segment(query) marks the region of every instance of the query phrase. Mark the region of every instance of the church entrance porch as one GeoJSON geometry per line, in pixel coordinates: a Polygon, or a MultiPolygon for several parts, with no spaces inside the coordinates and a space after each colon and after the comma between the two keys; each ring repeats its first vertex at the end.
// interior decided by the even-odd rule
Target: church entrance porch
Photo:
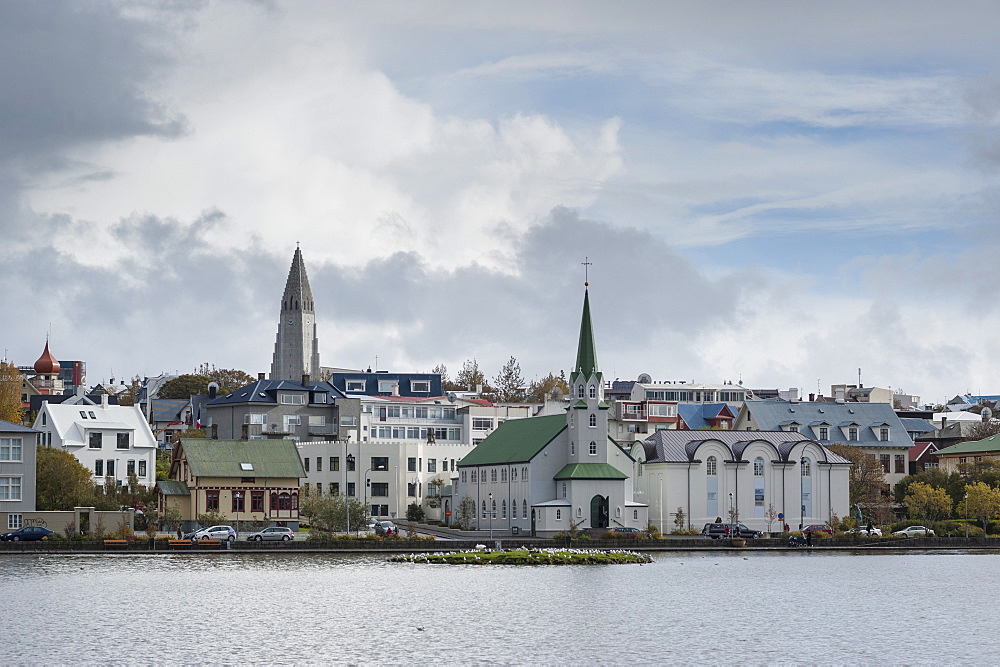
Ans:
{"type": "Polygon", "coordinates": [[[591,505],[591,516],[590,523],[592,528],[607,528],[609,525],[609,498],[600,495],[596,495],[592,498],[591,505]]]}

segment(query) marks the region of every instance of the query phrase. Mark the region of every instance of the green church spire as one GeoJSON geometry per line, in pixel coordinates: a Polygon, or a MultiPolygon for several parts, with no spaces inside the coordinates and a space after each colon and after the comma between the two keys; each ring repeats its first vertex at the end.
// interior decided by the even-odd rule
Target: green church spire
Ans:
{"type": "Polygon", "coordinates": [[[574,374],[580,374],[587,379],[598,371],[597,363],[596,346],[594,338],[589,302],[589,290],[585,290],[585,295],[579,339],[578,351],[574,374]]]}

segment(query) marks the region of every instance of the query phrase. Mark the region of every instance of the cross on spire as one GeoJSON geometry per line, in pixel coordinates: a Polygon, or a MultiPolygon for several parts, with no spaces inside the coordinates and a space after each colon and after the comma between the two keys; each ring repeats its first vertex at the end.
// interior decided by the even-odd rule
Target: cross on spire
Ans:
{"type": "Polygon", "coordinates": [[[589,285],[589,266],[593,264],[589,261],[589,257],[585,256],[585,260],[582,264],[585,268],[585,287],[589,285]]]}

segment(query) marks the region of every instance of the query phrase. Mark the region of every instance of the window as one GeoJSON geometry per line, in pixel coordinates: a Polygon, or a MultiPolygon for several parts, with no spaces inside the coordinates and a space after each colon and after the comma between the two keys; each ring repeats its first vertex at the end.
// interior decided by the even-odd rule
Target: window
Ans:
{"type": "Polygon", "coordinates": [[[819,440],[829,440],[829,427],[819,427],[818,431],[819,433],[819,440]]]}
{"type": "Polygon", "coordinates": [[[288,405],[302,405],[305,403],[304,396],[300,394],[280,394],[280,403],[288,405]]]}
{"type": "Polygon", "coordinates": [[[322,464],[323,458],[318,456],[317,458],[316,456],[316,472],[321,472],[322,470],[322,464]]]}
{"type": "Polygon", "coordinates": [[[905,467],[904,456],[900,454],[896,454],[894,457],[894,473],[905,473],[905,467]]]}
{"type": "Polygon", "coordinates": [[[594,385],[590,385],[589,390],[589,396],[591,399],[595,399],[597,397],[597,393],[596,386],[594,385]]]}
{"type": "Polygon", "coordinates": [[[848,428],[848,441],[858,441],[858,428],[853,426],[848,428]]]}
{"type": "Polygon", "coordinates": [[[528,516],[528,515],[526,499],[522,501],[522,518],[527,520],[528,516]]]}
{"type": "Polygon", "coordinates": [[[87,415],[85,411],[81,410],[80,409],[79,413],[82,419],[87,419],[87,415]]]}
{"type": "Polygon", "coordinates": [[[487,507],[486,502],[484,499],[482,502],[482,511],[481,518],[484,519],[487,517],[487,507]]]}
{"type": "Polygon", "coordinates": [[[493,418],[473,417],[472,422],[472,428],[475,430],[491,430],[493,427],[493,418]]]}
{"type": "Polygon", "coordinates": [[[416,497],[417,491],[417,484],[412,482],[407,484],[407,497],[416,497]]]}
{"type": "Polygon", "coordinates": [[[340,416],[340,426],[357,426],[357,416],[340,416]]]}
{"type": "Polygon", "coordinates": [[[15,530],[21,528],[23,525],[23,514],[8,514],[8,530],[15,530]]]}
{"type": "Polygon", "coordinates": [[[121,450],[122,449],[126,450],[129,449],[129,433],[117,433],[117,443],[116,448],[121,450]]]}
{"type": "Polygon", "coordinates": [[[136,474],[136,460],[128,460],[127,465],[126,474],[129,476],[136,474]]]}
{"type": "Polygon", "coordinates": [[[266,414],[252,413],[248,413],[244,415],[244,424],[251,424],[262,425],[267,423],[267,418],[266,414]]]}
{"type": "Polygon", "coordinates": [[[378,393],[391,393],[398,388],[398,380],[378,380],[378,393]]]}
{"type": "Polygon", "coordinates": [[[510,475],[511,481],[517,481],[517,469],[518,468],[514,467],[510,469],[510,475]]]}
{"type": "Polygon", "coordinates": [[[206,493],[206,511],[219,511],[219,490],[208,490],[206,493]]]}
{"type": "Polygon", "coordinates": [[[706,461],[706,476],[717,476],[717,460],[715,456],[709,456],[706,461]]]}
{"type": "Polygon", "coordinates": [[[251,512],[264,512],[264,491],[251,491],[251,512]]]}
{"type": "Polygon", "coordinates": [[[91,432],[88,437],[88,443],[89,449],[101,449],[103,444],[103,434],[100,432],[91,432]]]}
{"type": "Polygon", "coordinates": [[[21,486],[21,477],[17,476],[10,476],[6,477],[0,477],[0,501],[10,500],[11,501],[18,501],[22,499],[21,486]]]}
{"type": "Polygon", "coordinates": [[[555,518],[557,521],[561,520],[561,509],[559,509],[557,508],[555,512],[555,518]]]}
{"type": "Polygon", "coordinates": [[[371,487],[371,497],[387,497],[389,494],[389,484],[386,482],[372,482],[371,487]]]}
{"type": "MultiPolygon", "coordinates": [[[[315,487],[316,487],[317,494],[322,495],[323,491],[322,490],[322,483],[316,483],[315,487]]],[[[309,488],[307,483],[303,484],[303,488],[307,490],[309,488]]]]}
{"type": "Polygon", "coordinates": [[[880,454],[880,463],[883,469],[884,473],[890,473],[890,454],[880,454]]]}
{"type": "Polygon", "coordinates": [[[589,426],[592,428],[596,428],[597,424],[597,419],[596,414],[591,413],[589,417],[589,426]]]}
{"type": "Polygon", "coordinates": [[[473,469],[471,472],[471,483],[476,485],[477,481],[477,469],[473,469]]]}
{"type": "Polygon", "coordinates": [[[389,457],[371,457],[371,466],[372,470],[380,471],[384,471],[388,470],[389,457]]]}
{"type": "Polygon", "coordinates": [[[528,466],[524,466],[523,468],[522,466],[522,481],[528,481],[529,477],[529,470],[528,466]]]}
{"type": "Polygon", "coordinates": [[[339,484],[338,482],[329,483],[329,493],[335,496],[339,496],[340,492],[339,484]]]}
{"type": "Polygon", "coordinates": [[[467,483],[467,471],[463,470],[462,472],[461,470],[461,483],[467,483]]]}
{"type": "Polygon", "coordinates": [[[95,476],[100,477],[104,477],[104,460],[99,459],[94,462],[94,471],[95,476]]]}
{"type": "Polygon", "coordinates": [[[147,473],[147,461],[144,459],[140,459],[138,462],[138,477],[145,477],[147,473]]]}
{"type": "Polygon", "coordinates": [[[417,468],[416,467],[416,457],[408,457],[407,462],[407,472],[416,472],[417,468]]]}
{"type": "Polygon", "coordinates": [[[308,417],[308,425],[311,427],[324,427],[326,424],[326,416],[322,415],[318,416],[312,415],[308,417]]]}
{"type": "Polygon", "coordinates": [[[597,454],[597,445],[595,441],[591,441],[590,445],[589,446],[589,455],[594,456],[598,455],[597,454]]]}
{"type": "Polygon", "coordinates": [[[347,458],[347,471],[355,471],[356,465],[355,459],[350,454],[347,458]]]}
{"type": "Polygon", "coordinates": [[[507,504],[505,498],[502,502],[501,507],[501,518],[506,520],[507,516],[507,504]]]}
{"type": "Polygon", "coordinates": [[[570,452],[571,456],[575,456],[575,443],[576,442],[572,441],[571,442],[570,452]]]}
{"type": "Polygon", "coordinates": [[[356,497],[356,484],[353,482],[347,482],[347,495],[350,497],[356,497]]]}
{"type": "Polygon", "coordinates": [[[501,482],[507,482],[507,469],[502,467],[501,472],[501,482]]]}
{"type": "Polygon", "coordinates": [[[754,458],[754,476],[760,477],[764,475],[764,459],[760,457],[754,458]]]}
{"type": "Polygon", "coordinates": [[[115,461],[109,458],[106,462],[106,472],[107,476],[111,477],[115,477],[115,461]]]}
{"type": "Polygon", "coordinates": [[[568,492],[568,487],[566,482],[562,482],[561,485],[561,497],[563,498],[567,498],[568,492]]]}
{"type": "Polygon", "coordinates": [[[798,424],[792,424],[787,426],[787,431],[790,432],[796,433],[800,430],[798,424]]]}
{"type": "Polygon", "coordinates": [[[232,512],[245,512],[245,492],[235,491],[232,494],[232,504],[231,502],[232,512]]]}
{"type": "Polygon", "coordinates": [[[621,507],[616,507],[616,509],[615,514],[616,518],[621,518],[622,514],[622,510],[621,507]]]}
{"type": "Polygon", "coordinates": [[[329,459],[329,471],[334,472],[340,471],[340,460],[339,456],[330,456],[329,459]]]}
{"type": "Polygon", "coordinates": [[[811,460],[808,458],[802,458],[800,464],[801,462],[801,477],[811,477],[811,460]]]}
{"type": "Polygon", "coordinates": [[[303,464],[305,472],[310,472],[310,458],[308,457],[304,457],[303,460],[303,464]]]}
{"type": "Polygon", "coordinates": [[[581,398],[585,397],[584,396],[584,387],[583,383],[578,385],[578,390],[577,395],[581,398]]]}
{"type": "Polygon", "coordinates": [[[497,470],[498,469],[495,468],[491,469],[490,481],[494,483],[498,482],[497,481],[497,470]]]}
{"type": "Polygon", "coordinates": [[[94,412],[92,411],[88,411],[88,412],[90,419],[92,419],[96,420],[96,416],[94,412]]]}
{"type": "Polygon", "coordinates": [[[0,438],[0,461],[22,461],[22,438],[0,438]]]}
{"type": "Polygon", "coordinates": [[[437,473],[437,460],[430,458],[427,461],[427,473],[437,473]]]}
{"type": "Polygon", "coordinates": [[[346,380],[346,392],[364,392],[366,389],[366,381],[362,379],[357,379],[353,380],[346,380]]]}
{"type": "Polygon", "coordinates": [[[321,404],[327,403],[327,393],[323,392],[317,392],[313,394],[313,402],[321,404]]]}
{"type": "Polygon", "coordinates": [[[283,415],[284,427],[297,426],[301,424],[301,417],[298,415],[283,415]]]}
{"type": "Polygon", "coordinates": [[[890,440],[890,429],[887,427],[881,427],[879,433],[879,440],[885,442],[890,440]]]}
{"type": "Polygon", "coordinates": [[[430,393],[430,380],[410,380],[410,386],[411,392],[416,393],[430,393]]]}

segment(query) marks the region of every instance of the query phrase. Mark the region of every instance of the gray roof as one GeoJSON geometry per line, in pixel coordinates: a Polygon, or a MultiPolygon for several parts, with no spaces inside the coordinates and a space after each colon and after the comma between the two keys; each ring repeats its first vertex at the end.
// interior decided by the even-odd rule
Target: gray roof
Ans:
{"type": "Polygon", "coordinates": [[[930,422],[924,419],[916,418],[899,418],[907,432],[912,432],[927,433],[937,430],[930,422]]]}
{"type": "Polygon", "coordinates": [[[10,433],[8,432],[33,433],[37,433],[37,430],[30,428],[4,420],[0,420],[0,432],[10,433]]]}
{"type": "Polygon", "coordinates": [[[249,385],[235,390],[225,395],[220,395],[207,404],[212,406],[230,404],[258,403],[265,404],[277,404],[277,391],[324,393],[330,395],[330,402],[338,398],[343,398],[347,396],[329,382],[325,381],[310,382],[308,387],[296,382],[285,380],[257,380],[249,385]]]}
{"type": "MultiPolygon", "coordinates": [[[[755,442],[767,442],[775,448],[778,460],[788,462],[790,454],[795,446],[804,443],[820,444],[798,433],[782,431],[743,431],[723,430],[701,431],[669,430],[659,430],[641,443],[645,450],[646,462],[676,462],[683,463],[695,461],[698,447],[705,442],[718,442],[725,446],[732,452],[734,460],[742,460],[742,454],[749,445],[755,442]]],[[[821,446],[824,452],[828,463],[850,464],[850,461],[821,446]]]]}
{"type": "Polygon", "coordinates": [[[824,444],[840,443],[863,447],[913,447],[913,442],[900,419],[889,403],[863,403],[760,401],[746,403],[745,407],[760,430],[781,430],[780,426],[793,422],[798,423],[800,435],[824,444]],[[819,426],[813,427],[813,423],[823,421],[838,425],[829,429],[828,438],[820,439],[819,426]],[[847,428],[852,425],[858,426],[858,441],[849,441],[847,428]],[[878,429],[883,426],[889,426],[889,441],[880,441],[878,429]]]}

